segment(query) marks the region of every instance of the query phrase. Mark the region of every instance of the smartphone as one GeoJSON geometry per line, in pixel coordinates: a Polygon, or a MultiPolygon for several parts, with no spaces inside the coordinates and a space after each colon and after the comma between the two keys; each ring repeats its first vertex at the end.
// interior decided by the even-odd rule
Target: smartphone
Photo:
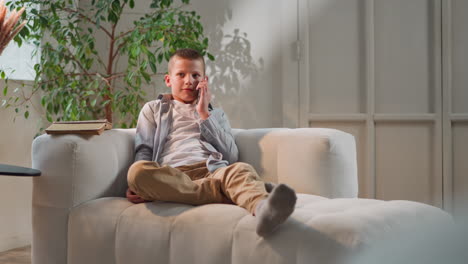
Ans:
{"type": "MultiPolygon", "coordinates": [[[[198,89],[196,90],[197,94],[196,104],[198,104],[200,97],[200,92],[198,89]]],[[[204,79],[206,81],[208,81],[208,76],[205,76],[204,79]]],[[[198,87],[198,84],[197,85],[198,87]]]]}

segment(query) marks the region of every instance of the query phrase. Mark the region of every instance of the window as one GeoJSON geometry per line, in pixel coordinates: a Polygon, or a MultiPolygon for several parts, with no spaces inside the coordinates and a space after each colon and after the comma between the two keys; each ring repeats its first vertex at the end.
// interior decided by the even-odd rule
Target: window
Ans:
{"type": "MultiPolygon", "coordinates": [[[[39,53],[33,57],[32,53],[34,49],[34,45],[31,43],[24,42],[20,48],[12,39],[7,46],[0,57],[0,68],[8,73],[10,79],[23,80],[34,80],[35,72],[33,68],[35,64],[39,62],[39,53]]],[[[28,9],[25,11],[28,12],[28,9]]]]}

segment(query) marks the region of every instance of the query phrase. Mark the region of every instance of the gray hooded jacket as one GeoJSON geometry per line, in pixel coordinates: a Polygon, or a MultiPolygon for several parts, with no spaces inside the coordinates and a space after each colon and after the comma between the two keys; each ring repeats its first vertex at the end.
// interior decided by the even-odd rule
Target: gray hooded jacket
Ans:
{"type": "MultiPolygon", "coordinates": [[[[169,102],[173,99],[171,94],[160,94],[157,99],[149,102],[144,105],[139,115],[136,132],[135,143],[135,161],[142,160],[157,161],[163,150],[166,140],[168,134],[172,125],[172,111],[173,105],[169,102]]],[[[210,114],[209,118],[200,122],[200,132],[203,146],[211,153],[207,161],[207,167],[210,172],[238,161],[238,150],[226,115],[220,108],[212,109],[210,104],[210,114]]]]}

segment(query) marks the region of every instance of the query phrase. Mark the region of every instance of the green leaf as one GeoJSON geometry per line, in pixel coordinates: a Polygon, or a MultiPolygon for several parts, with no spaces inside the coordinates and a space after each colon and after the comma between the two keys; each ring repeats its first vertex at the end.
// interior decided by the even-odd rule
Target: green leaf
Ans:
{"type": "Polygon", "coordinates": [[[157,69],[156,65],[153,61],[149,61],[150,66],[152,71],[154,72],[152,73],[157,73],[157,69]]]}
{"type": "Polygon", "coordinates": [[[136,46],[134,47],[133,47],[131,51],[131,55],[134,57],[136,57],[141,53],[141,49],[140,46],[136,46]]]}
{"type": "Polygon", "coordinates": [[[148,60],[151,62],[156,62],[156,58],[153,53],[149,52],[148,54],[147,52],[148,60]]]}
{"type": "Polygon", "coordinates": [[[110,11],[108,15],[108,20],[114,23],[116,23],[118,21],[118,17],[116,13],[112,11],[110,11]]]}
{"type": "Polygon", "coordinates": [[[14,41],[17,43],[18,47],[21,47],[22,45],[23,40],[21,39],[19,35],[18,35],[14,37],[14,41]]]}
{"type": "Polygon", "coordinates": [[[164,54],[163,53],[159,53],[158,56],[158,63],[161,63],[163,59],[164,54]]]}
{"type": "Polygon", "coordinates": [[[120,9],[120,5],[119,1],[113,1],[112,4],[112,8],[114,12],[119,13],[120,9]]]}
{"type": "Polygon", "coordinates": [[[151,79],[148,73],[147,73],[143,71],[141,73],[146,82],[148,83],[152,80],[151,79]]]}
{"type": "Polygon", "coordinates": [[[208,58],[212,61],[216,60],[215,59],[215,58],[212,54],[208,53],[207,54],[208,58]]]}
{"type": "Polygon", "coordinates": [[[147,48],[146,46],[142,45],[139,46],[140,48],[143,52],[144,53],[148,55],[149,56],[152,54],[147,48]]]}
{"type": "Polygon", "coordinates": [[[72,106],[73,106],[73,102],[71,100],[66,106],[64,111],[67,112],[69,112],[72,106]]]}
{"type": "Polygon", "coordinates": [[[143,61],[140,66],[140,68],[143,72],[144,70],[144,68],[145,70],[148,64],[148,60],[143,60],[143,61]]]}
{"type": "Polygon", "coordinates": [[[2,79],[5,79],[6,75],[4,71],[1,71],[0,76],[2,79]]]}
{"type": "Polygon", "coordinates": [[[90,91],[86,91],[85,96],[88,96],[93,95],[96,93],[92,90],[88,90],[90,91]]]}
{"type": "Polygon", "coordinates": [[[28,119],[29,115],[29,111],[25,111],[24,114],[25,119],[28,119]]]}
{"type": "Polygon", "coordinates": [[[133,77],[135,73],[135,72],[132,71],[128,73],[127,78],[130,82],[133,77]]]}
{"type": "Polygon", "coordinates": [[[48,122],[53,122],[52,119],[52,118],[49,113],[46,113],[46,118],[48,122]]]}
{"type": "Polygon", "coordinates": [[[130,0],[129,3],[129,7],[133,9],[135,5],[134,0],[130,0]]]}

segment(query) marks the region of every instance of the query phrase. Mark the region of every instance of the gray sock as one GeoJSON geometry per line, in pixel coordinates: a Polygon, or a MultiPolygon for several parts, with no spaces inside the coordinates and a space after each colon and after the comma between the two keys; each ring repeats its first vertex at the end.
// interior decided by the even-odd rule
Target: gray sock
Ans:
{"type": "Polygon", "coordinates": [[[265,188],[268,193],[272,193],[271,192],[274,188],[276,185],[276,184],[270,182],[266,182],[264,183],[265,187],[265,188]]]}
{"type": "Polygon", "coordinates": [[[257,234],[261,236],[265,236],[271,233],[292,214],[297,198],[294,190],[284,184],[278,184],[272,191],[268,197],[268,198],[262,201],[257,205],[255,213],[257,220],[257,226],[256,230],[257,234]]]}

